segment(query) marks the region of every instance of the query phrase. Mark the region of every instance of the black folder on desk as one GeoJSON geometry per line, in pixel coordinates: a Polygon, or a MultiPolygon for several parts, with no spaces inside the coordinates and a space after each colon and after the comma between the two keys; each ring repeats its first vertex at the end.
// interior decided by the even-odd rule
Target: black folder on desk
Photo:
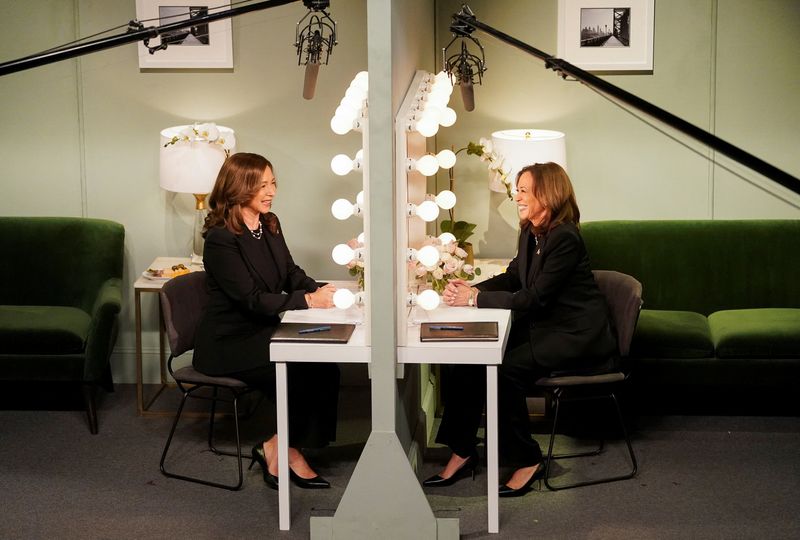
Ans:
{"type": "Polygon", "coordinates": [[[498,325],[497,321],[472,321],[470,322],[430,322],[422,323],[420,329],[420,342],[446,342],[469,341],[498,341],[498,325]]]}
{"type": "Polygon", "coordinates": [[[271,341],[280,342],[301,342],[324,343],[347,343],[349,340],[355,328],[355,324],[337,323],[280,323],[275,332],[271,337],[271,341]]]}

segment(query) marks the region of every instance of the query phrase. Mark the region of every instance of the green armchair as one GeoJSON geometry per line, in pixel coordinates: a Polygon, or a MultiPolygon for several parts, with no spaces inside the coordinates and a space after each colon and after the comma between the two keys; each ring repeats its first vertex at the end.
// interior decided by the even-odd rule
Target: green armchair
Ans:
{"type": "Polygon", "coordinates": [[[0,217],[0,380],[73,382],[82,384],[91,434],[98,433],[95,397],[98,385],[113,391],[110,357],[117,335],[117,316],[121,309],[122,293],[121,285],[124,247],[124,227],[118,223],[98,219],[51,217],[0,217]]]}

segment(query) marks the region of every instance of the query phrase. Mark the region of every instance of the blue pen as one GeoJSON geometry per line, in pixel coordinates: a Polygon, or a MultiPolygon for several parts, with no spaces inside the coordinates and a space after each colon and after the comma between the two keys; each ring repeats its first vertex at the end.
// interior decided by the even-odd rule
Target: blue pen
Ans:
{"type": "Polygon", "coordinates": [[[331,326],[319,326],[321,327],[317,327],[300,330],[299,329],[298,334],[305,334],[321,332],[329,331],[331,330],[331,326]]]}
{"type": "Polygon", "coordinates": [[[440,325],[438,326],[429,326],[430,330],[450,330],[461,331],[465,328],[462,326],[440,325]]]}

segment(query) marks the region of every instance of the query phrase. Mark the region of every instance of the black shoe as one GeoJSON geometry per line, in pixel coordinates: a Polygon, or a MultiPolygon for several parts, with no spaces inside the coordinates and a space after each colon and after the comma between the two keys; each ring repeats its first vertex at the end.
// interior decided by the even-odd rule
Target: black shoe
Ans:
{"type": "Polygon", "coordinates": [[[539,463],[538,467],[527,482],[521,487],[517,489],[510,488],[506,484],[502,484],[499,488],[499,497],[518,497],[523,495],[530,491],[530,487],[533,482],[544,477],[546,467],[546,463],[544,460],[539,463]]]}
{"type": "Polygon", "coordinates": [[[290,469],[290,478],[295,485],[304,489],[325,489],[330,488],[330,483],[319,475],[312,478],[306,479],[302,478],[290,469]]]}
{"type": "Polygon", "coordinates": [[[260,443],[253,447],[251,454],[252,454],[252,460],[249,469],[253,466],[254,463],[259,463],[262,469],[264,481],[271,489],[278,490],[278,477],[269,473],[268,465],[265,456],[263,449],[263,443],[260,443]]]}
{"type": "Polygon", "coordinates": [[[444,487],[452,485],[457,481],[471,474],[473,480],[474,480],[477,469],[478,460],[477,453],[472,453],[456,472],[448,478],[444,478],[437,474],[423,481],[422,485],[425,487],[444,487]]]}

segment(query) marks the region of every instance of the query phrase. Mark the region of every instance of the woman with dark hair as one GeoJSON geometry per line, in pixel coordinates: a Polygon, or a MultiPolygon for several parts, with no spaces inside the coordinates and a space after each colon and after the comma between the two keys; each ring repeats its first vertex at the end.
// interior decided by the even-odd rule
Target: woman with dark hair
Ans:
{"type": "MultiPolygon", "coordinates": [[[[224,161],[209,199],[209,212],[205,224],[204,264],[210,298],[197,332],[193,363],[196,370],[208,375],[234,377],[275,397],[275,369],[269,358],[270,339],[280,321],[279,314],[286,310],[332,307],[333,285],[320,286],[293,262],[277,216],[270,211],[277,187],[272,165],[267,159],[257,154],[236,153],[224,161]]],[[[290,476],[295,484],[304,488],[328,488],[331,484],[314,473],[299,449],[324,447],[335,438],[339,381],[339,370],[337,364],[289,363],[288,368],[289,429],[289,458],[290,476]]],[[[261,465],[265,483],[277,490],[277,434],[252,448],[253,460],[261,465]]]]}
{"type": "MultiPolygon", "coordinates": [[[[588,255],[579,231],[580,214],[570,180],[565,171],[554,162],[527,166],[517,174],[517,203],[521,229],[516,257],[511,261],[506,272],[472,287],[463,280],[452,280],[442,294],[447,305],[513,309],[513,320],[503,361],[498,371],[498,403],[499,451],[504,464],[516,467],[515,473],[500,487],[500,496],[518,496],[527,492],[532,482],[544,474],[541,449],[530,433],[526,396],[535,386],[536,379],[556,371],[598,369],[613,360],[617,345],[610,326],[607,306],[590,269],[588,255]]],[[[443,367],[443,394],[445,409],[436,441],[450,447],[453,453],[443,471],[422,483],[428,487],[449,485],[474,471],[477,462],[476,437],[485,400],[485,370],[483,366],[452,365],[443,367]]]]}

